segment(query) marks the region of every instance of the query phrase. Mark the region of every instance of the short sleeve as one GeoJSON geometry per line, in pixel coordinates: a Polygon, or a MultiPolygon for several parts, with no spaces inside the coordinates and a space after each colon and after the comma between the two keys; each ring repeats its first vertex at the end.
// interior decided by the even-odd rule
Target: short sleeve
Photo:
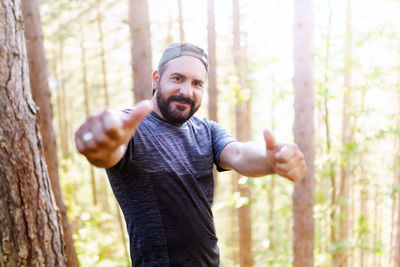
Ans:
{"type": "Polygon", "coordinates": [[[222,151],[225,147],[227,145],[232,142],[236,141],[222,126],[215,122],[211,121],[209,121],[210,128],[211,132],[213,149],[214,163],[216,164],[218,172],[219,171],[226,171],[226,170],[220,167],[219,164],[219,158],[222,151]]]}

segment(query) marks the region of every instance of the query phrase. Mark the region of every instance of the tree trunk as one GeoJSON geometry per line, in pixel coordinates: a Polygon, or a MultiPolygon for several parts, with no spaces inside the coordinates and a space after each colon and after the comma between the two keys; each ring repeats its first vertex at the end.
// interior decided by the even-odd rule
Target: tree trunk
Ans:
{"type": "Polygon", "coordinates": [[[97,24],[99,37],[100,51],[101,68],[102,72],[102,87],[104,94],[105,106],[108,107],[109,105],[109,100],[108,85],[107,76],[106,61],[105,56],[104,39],[102,16],[103,16],[101,10],[100,11],[101,4],[101,0],[96,0],[97,16],[97,20],[96,18],[97,24]]]}
{"type": "Polygon", "coordinates": [[[66,98],[67,98],[65,90],[65,79],[63,63],[64,47],[64,37],[60,36],[59,42],[59,46],[57,58],[57,75],[59,83],[57,95],[58,99],[59,110],[58,114],[59,124],[60,128],[59,129],[61,141],[61,149],[63,156],[68,155],[70,151],[69,148],[69,140],[68,136],[69,128],[67,117],[66,98]]]}
{"type": "Polygon", "coordinates": [[[24,20],[26,44],[30,75],[30,82],[33,98],[39,108],[38,115],[41,135],[43,139],[44,147],[44,155],[46,160],[47,168],[51,183],[52,189],[61,219],[67,256],[68,266],[79,266],[78,261],[73,242],[71,229],[67,215],[67,209],[64,204],[62,198],[59,179],[56,140],[53,129],[52,120],[52,115],[51,96],[48,84],[47,63],[44,50],[40,16],[39,2],[36,0],[22,0],[22,8],[24,20]]]}
{"type": "Polygon", "coordinates": [[[350,237],[350,230],[351,226],[350,221],[350,215],[349,204],[350,196],[351,174],[348,165],[351,157],[348,146],[352,143],[350,124],[351,86],[351,44],[352,40],[351,31],[351,0],[347,0],[346,27],[345,64],[344,84],[345,90],[343,97],[342,132],[342,148],[343,152],[342,156],[341,173],[341,180],[339,196],[340,207],[339,226],[339,236],[338,241],[341,245],[342,249],[338,250],[337,255],[333,255],[336,262],[334,262],[334,266],[347,267],[348,265],[348,260],[349,254],[345,245],[350,237]]]}
{"type": "Polygon", "coordinates": [[[130,256],[128,250],[127,242],[125,234],[126,234],[126,226],[125,226],[121,210],[120,211],[120,207],[116,199],[114,197],[115,209],[117,213],[117,216],[120,228],[121,235],[121,239],[123,244],[124,250],[124,254],[127,262],[131,261],[130,260],[130,256]]]}
{"type": "MultiPolygon", "coordinates": [[[[267,239],[270,241],[269,246],[269,250],[273,256],[275,252],[274,237],[274,233],[275,227],[274,227],[275,197],[275,181],[276,175],[270,175],[268,195],[267,197],[268,199],[268,228],[267,239]]],[[[274,80],[272,77],[271,97],[270,101],[271,119],[270,117],[271,123],[271,131],[274,132],[276,127],[275,118],[276,91],[276,85],[274,80]]],[[[274,262],[273,258],[271,256],[268,261],[268,266],[273,266],[274,262]]]]}
{"type": "Polygon", "coordinates": [[[216,40],[215,23],[214,0],[208,0],[208,58],[209,62],[208,85],[208,111],[209,119],[218,122],[217,107],[217,102],[218,96],[217,87],[216,64],[216,40]]]}
{"type": "Polygon", "coordinates": [[[185,41],[184,29],[183,25],[184,25],[183,13],[182,8],[182,0],[177,0],[178,2],[178,6],[179,20],[179,24],[180,40],[181,42],[185,41]]]}
{"type": "Polygon", "coordinates": [[[294,92],[295,97],[294,102],[295,117],[294,122],[294,137],[295,141],[304,154],[308,169],[308,171],[303,179],[295,184],[293,195],[294,223],[294,242],[293,247],[294,255],[294,259],[293,263],[294,267],[304,267],[313,266],[314,230],[313,210],[314,198],[313,194],[314,186],[314,130],[313,117],[314,99],[313,86],[314,86],[313,75],[313,1],[308,1],[294,0],[294,43],[293,47],[294,65],[294,76],[293,80],[294,92]]]}
{"type": "MultiPolygon", "coordinates": [[[[97,24],[99,37],[100,51],[100,55],[102,75],[102,86],[104,94],[104,101],[105,107],[109,107],[109,95],[108,88],[107,71],[106,64],[105,47],[104,36],[102,16],[101,6],[102,2],[101,0],[97,0],[97,24]]],[[[101,175],[100,178],[101,200],[101,204],[105,212],[110,212],[110,209],[108,197],[108,188],[107,179],[106,175],[101,175]]]]}
{"type": "Polygon", "coordinates": [[[66,266],[67,261],[61,224],[46,168],[37,116],[37,108],[32,98],[30,90],[28,67],[26,63],[22,15],[18,1],[3,0],[0,6],[0,74],[0,213],[0,258],[1,266],[66,266]]]}
{"type": "MultiPolygon", "coordinates": [[[[393,257],[393,267],[400,267],[400,194],[397,190],[393,197],[393,214],[394,214],[392,222],[392,237],[393,241],[392,243],[393,253],[392,259],[393,257]]],[[[394,166],[394,188],[400,188],[400,136],[395,136],[395,145],[396,151],[395,149],[394,166]]],[[[400,85],[400,76],[399,81],[397,86],[398,91],[397,95],[398,99],[398,117],[396,129],[400,128],[400,85]]]]}
{"type": "MultiPolygon", "coordinates": [[[[326,37],[325,57],[324,68],[324,81],[322,91],[322,101],[323,105],[322,110],[323,110],[322,114],[325,128],[326,148],[326,152],[329,156],[332,152],[331,138],[330,129],[330,115],[328,101],[329,103],[329,90],[328,86],[329,82],[328,75],[330,55],[331,39],[332,19],[333,13],[331,7],[329,7],[328,28],[328,33],[326,37]]],[[[331,188],[331,200],[330,223],[330,238],[331,244],[336,245],[337,239],[337,232],[336,234],[337,224],[336,212],[337,204],[337,188],[335,166],[334,160],[330,159],[328,163],[328,172],[331,188]]]]}
{"type": "MultiPolygon", "coordinates": [[[[234,64],[238,80],[238,87],[236,99],[237,102],[235,108],[236,135],[239,141],[249,141],[251,132],[251,127],[249,115],[250,103],[248,99],[242,99],[240,91],[246,89],[246,82],[243,71],[242,52],[240,41],[240,25],[239,4],[239,0],[233,0],[233,44],[234,64]]],[[[241,179],[241,175],[237,174],[237,181],[240,197],[248,200],[248,203],[240,206],[238,211],[239,221],[239,254],[240,266],[245,267],[249,267],[253,265],[252,258],[251,210],[251,207],[249,203],[251,198],[251,192],[249,186],[245,184],[239,184],[239,180],[241,179]]]]}
{"type": "MultiPolygon", "coordinates": [[[[80,40],[81,58],[82,76],[82,80],[84,95],[84,106],[86,117],[88,117],[90,112],[90,108],[89,101],[90,98],[89,94],[87,76],[86,51],[84,39],[83,29],[83,25],[80,25],[80,40]]],[[[96,183],[93,165],[89,164],[92,192],[92,200],[94,205],[97,205],[97,198],[96,183]]]]}
{"type": "Polygon", "coordinates": [[[148,13],[148,5],[147,0],[129,0],[129,14],[130,28],[132,39],[132,48],[131,52],[132,58],[133,78],[134,84],[134,102],[136,103],[142,100],[151,98],[152,94],[152,65],[151,50],[150,29],[150,25],[148,13]]]}

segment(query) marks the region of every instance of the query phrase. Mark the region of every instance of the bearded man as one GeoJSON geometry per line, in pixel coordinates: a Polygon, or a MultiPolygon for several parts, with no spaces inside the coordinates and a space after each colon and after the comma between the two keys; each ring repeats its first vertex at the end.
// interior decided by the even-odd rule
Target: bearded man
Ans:
{"type": "Polygon", "coordinates": [[[122,209],[126,222],[129,235],[132,266],[220,266],[219,251],[211,207],[213,200],[214,181],[213,176],[213,164],[220,171],[233,169],[243,175],[250,177],[258,177],[276,173],[295,182],[301,179],[306,172],[304,157],[296,144],[278,144],[268,129],[263,132],[266,144],[262,145],[252,142],[238,142],[217,123],[193,116],[201,104],[208,72],[208,59],[203,49],[190,43],[174,43],[167,47],[163,53],[157,69],[153,74],[153,98],[149,101],[143,101],[134,108],[122,111],[106,111],[88,118],[75,133],[76,148],[95,166],[105,168],[113,191],[122,209]]]}

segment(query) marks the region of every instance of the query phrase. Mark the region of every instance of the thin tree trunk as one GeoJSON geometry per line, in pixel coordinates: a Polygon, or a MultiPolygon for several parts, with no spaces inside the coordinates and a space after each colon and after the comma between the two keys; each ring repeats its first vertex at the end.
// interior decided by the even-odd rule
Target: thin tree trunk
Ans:
{"type": "MultiPolygon", "coordinates": [[[[393,267],[400,267],[400,198],[398,190],[394,195],[393,200],[393,214],[395,214],[393,217],[392,227],[393,245],[393,267]]],[[[394,187],[400,188],[400,137],[396,136],[395,140],[396,146],[395,145],[396,151],[394,161],[394,187]]],[[[400,75],[397,87],[398,91],[397,95],[398,99],[398,112],[397,129],[400,128],[400,94],[400,75]]]]}
{"type": "Polygon", "coordinates": [[[168,45],[174,42],[172,41],[174,40],[172,34],[172,30],[174,22],[174,21],[170,14],[169,17],[167,27],[167,31],[166,40],[165,38],[166,45],[168,45]]]}
{"type": "MultiPolygon", "coordinates": [[[[329,156],[332,152],[331,139],[330,128],[330,124],[329,99],[328,93],[329,91],[328,87],[329,81],[328,75],[330,54],[331,40],[332,16],[333,15],[331,6],[329,1],[328,3],[329,5],[328,28],[328,33],[326,37],[325,60],[324,67],[325,71],[324,75],[323,94],[323,118],[325,127],[326,141],[326,152],[329,156]]],[[[336,201],[337,193],[336,174],[334,160],[329,160],[328,170],[331,187],[332,190],[331,195],[330,227],[330,236],[331,244],[336,245],[337,239],[337,235],[336,231],[337,227],[337,222],[336,213],[337,205],[336,201]]]]}
{"type": "Polygon", "coordinates": [[[184,25],[183,13],[182,8],[182,0],[177,0],[178,2],[178,6],[179,20],[179,24],[180,40],[181,42],[185,41],[184,29],[183,25],[184,25]]]}
{"type": "MultiPolygon", "coordinates": [[[[348,165],[350,161],[350,155],[348,145],[352,142],[350,124],[351,86],[351,44],[352,40],[351,31],[351,0],[347,0],[346,26],[345,67],[344,81],[345,91],[343,97],[343,105],[342,138],[343,157],[341,167],[341,180],[339,196],[340,204],[339,229],[339,238],[338,242],[345,245],[350,237],[350,228],[351,230],[349,205],[350,197],[351,175],[348,165]]],[[[348,266],[348,262],[349,254],[346,246],[342,246],[343,248],[338,251],[334,258],[336,259],[335,266],[346,267],[348,266]]]]}
{"type": "Polygon", "coordinates": [[[56,58],[57,58],[56,74],[59,84],[57,87],[57,101],[59,132],[60,134],[62,155],[64,156],[69,153],[69,145],[67,132],[68,132],[67,128],[67,123],[65,101],[66,96],[65,91],[65,80],[63,66],[63,57],[64,37],[60,35],[60,39],[58,41],[58,45],[59,45],[56,58]]]}
{"type": "MultiPolygon", "coordinates": [[[[368,198],[368,181],[366,178],[366,173],[364,168],[362,164],[361,166],[361,178],[359,182],[360,186],[361,186],[360,199],[360,219],[365,220],[366,223],[368,220],[367,200],[368,198]]],[[[360,267],[363,267],[367,265],[367,255],[365,252],[366,249],[361,247],[360,250],[360,267]]],[[[366,239],[366,234],[363,230],[360,235],[361,240],[362,244],[368,244],[367,240],[366,239]]],[[[362,159],[364,158],[362,154],[360,163],[363,163],[362,159]]],[[[350,266],[354,266],[354,263],[353,265],[350,266]]]]}
{"type": "Polygon", "coordinates": [[[103,16],[101,10],[100,11],[101,4],[101,0],[96,0],[97,14],[97,24],[99,37],[100,51],[101,68],[102,72],[102,87],[104,94],[105,106],[108,107],[109,105],[109,99],[108,84],[107,77],[106,60],[105,56],[104,39],[102,16],[103,16]]]}
{"type": "MultiPolygon", "coordinates": [[[[374,227],[375,225],[373,243],[376,246],[381,239],[381,231],[379,223],[381,220],[379,205],[380,201],[380,191],[379,186],[375,186],[374,203],[374,227]]],[[[374,253],[373,262],[372,266],[375,267],[380,267],[381,265],[380,259],[381,257],[378,253],[374,253]]]]}
{"type": "MultiPolygon", "coordinates": [[[[108,88],[107,71],[106,64],[105,47],[103,28],[102,13],[100,9],[102,2],[101,0],[97,0],[97,24],[99,37],[100,51],[101,66],[102,74],[102,86],[104,94],[104,101],[105,107],[109,107],[109,95],[108,88]]],[[[101,203],[104,211],[110,213],[110,209],[108,197],[108,190],[107,179],[105,175],[100,176],[101,199],[101,203]]]]}
{"type": "Polygon", "coordinates": [[[52,111],[50,90],[48,85],[47,64],[43,44],[39,4],[38,0],[22,0],[22,8],[24,19],[26,44],[30,75],[30,82],[33,98],[39,108],[38,115],[41,135],[43,139],[44,147],[44,154],[46,161],[48,173],[50,178],[51,184],[55,199],[61,219],[67,256],[68,266],[79,266],[77,257],[73,242],[71,229],[67,215],[67,209],[63,203],[59,180],[57,153],[56,140],[52,123],[52,111]]]}
{"type": "Polygon", "coordinates": [[[120,207],[116,199],[114,197],[115,206],[117,214],[119,224],[120,228],[122,243],[123,241],[124,250],[124,254],[127,262],[131,261],[130,260],[130,258],[128,250],[127,241],[125,235],[126,229],[123,218],[122,217],[120,207]]]}
{"type": "MultiPolygon", "coordinates": [[[[208,23],[207,27],[208,33],[208,59],[209,63],[208,82],[208,111],[209,119],[218,122],[217,107],[218,93],[217,89],[216,64],[216,40],[215,23],[214,0],[208,0],[208,23]]],[[[216,169],[214,165],[213,172],[215,187],[216,187],[218,181],[216,169]]],[[[216,190],[214,187],[214,193],[216,190]]]]}
{"type": "Polygon", "coordinates": [[[22,12],[18,1],[3,0],[0,7],[0,63],[0,179],[0,265],[6,267],[23,266],[66,266],[66,255],[61,221],[56,210],[56,205],[51,187],[44,157],[36,106],[31,95],[29,81],[29,74],[25,52],[22,12]]]}
{"type": "Polygon", "coordinates": [[[293,246],[294,258],[293,263],[294,267],[304,267],[313,266],[314,230],[313,209],[314,199],[313,195],[314,185],[314,130],[313,119],[314,99],[313,86],[314,86],[313,73],[313,1],[308,1],[294,0],[294,48],[293,52],[294,60],[294,76],[293,81],[295,98],[294,101],[295,117],[294,122],[294,137],[295,141],[304,154],[308,169],[308,171],[303,179],[295,184],[293,195],[294,224],[294,242],[293,246]]]}
{"type": "Polygon", "coordinates": [[[148,5],[147,0],[129,0],[129,16],[130,28],[132,39],[132,63],[134,87],[133,89],[134,93],[134,99],[135,103],[145,99],[150,99],[152,95],[152,79],[151,81],[152,73],[151,45],[150,34],[150,25],[148,13],[148,5]]]}
{"type": "MultiPolygon", "coordinates": [[[[239,89],[237,92],[237,103],[235,107],[236,131],[237,138],[241,141],[247,141],[250,139],[251,127],[248,112],[250,107],[249,100],[241,99],[241,95],[240,91],[246,88],[246,82],[243,71],[244,68],[242,60],[244,60],[240,43],[240,25],[239,4],[239,0],[233,0],[233,34],[234,40],[233,44],[234,62],[239,82],[239,89]]],[[[239,220],[239,252],[240,266],[245,267],[249,267],[253,265],[252,256],[251,213],[251,207],[249,203],[245,205],[241,205],[238,212],[239,220]]],[[[238,173],[237,178],[238,187],[241,197],[247,198],[250,203],[251,193],[249,186],[245,184],[238,184],[241,177],[238,173]]]]}
{"type": "MultiPolygon", "coordinates": [[[[271,255],[274,255],[275,251],[275,248],[273,240],[274,240],[274,225],[275,199],[275,175],[271,175],[269,183],[268,202],[268,208],[269,206],[268,215],[268,233],[267,237],[270,242],[269,247],[269,251],[271,251],[271,255]]],[[[275,118],[276,86],[274,81],[272,78],[271,97],[270,105],[271,113],[271,131],[274,132],[276,127],[275,122],[275,118]]],[[[274,262],[274,261],[271,256],[268,262],[268,266],[273,266],[274,262]]]]}
{"type": "MultiPolygon", "coordinates": [[[[84,41],[83,26],[82,24],[80,27],[80,41],[81,57],[82,77],[82,81],[84,93],[84,106],[86,117],[88,117],[90,113],[90,108],[89,101],[90,97],[89,94],[87,77],[86,50],[84,41]]],[[[93,165],[89,164],[90,175],[91,179],[92,194],[93,204],[97,206],[97,199],[96,182],[93,165]]]]}
{"type": "Polygon", "coordinates": [[[217,109],[218,97],[217,85],[216,66],[216,40],[215,23],[214,0],[208,0],[208,58],[209,62],[208,85],[208,114],[210,119],[216,122],[218,121],[217,109]]]}

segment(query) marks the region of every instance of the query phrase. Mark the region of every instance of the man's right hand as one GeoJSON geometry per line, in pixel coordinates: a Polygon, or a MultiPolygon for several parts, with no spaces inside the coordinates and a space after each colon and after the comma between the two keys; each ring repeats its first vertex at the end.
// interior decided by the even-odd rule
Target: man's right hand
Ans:
{"type": "Polygon", "coordinates": [[[90,116],[80,127],[75,133],[75,143],[78,151],[86,157],[90,163],[98,167],[105,168],[109,168],[115,165],[122,157],[125,151],[125,144],[131,139],[135,132],[140,121],[146,117],[153,110],[153,105],[148,99],[139,103],[129,114],[125,114],[119,111],[112,111],[106,110],[98,114],[90,116]]]}

